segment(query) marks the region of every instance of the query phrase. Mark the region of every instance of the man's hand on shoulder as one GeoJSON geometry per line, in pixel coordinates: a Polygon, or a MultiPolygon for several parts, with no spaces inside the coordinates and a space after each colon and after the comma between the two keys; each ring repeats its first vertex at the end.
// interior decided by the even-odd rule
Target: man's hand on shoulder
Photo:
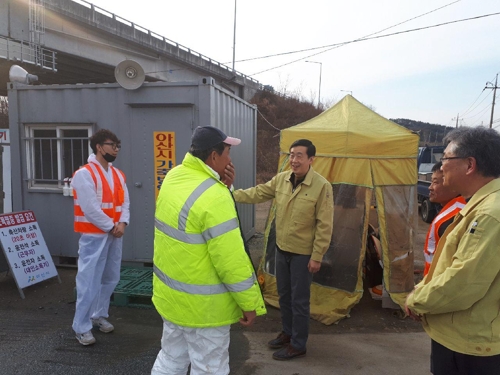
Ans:
{"type": "Polygon", "coordinates": [[[320,262],[310,259],[309,263],[308,264],[308,269],[310,273],[316,273],[320,270],[321,266],[321,262],[320,262]]]}
{"type": "Polygon", "coordinates": [[[246,326],[251,326],[253,323],[256,317],[256,311],[252,311],[248,312],[243,311],[243,318],[240,318],[239,321],[241,325],[246,326]]]}

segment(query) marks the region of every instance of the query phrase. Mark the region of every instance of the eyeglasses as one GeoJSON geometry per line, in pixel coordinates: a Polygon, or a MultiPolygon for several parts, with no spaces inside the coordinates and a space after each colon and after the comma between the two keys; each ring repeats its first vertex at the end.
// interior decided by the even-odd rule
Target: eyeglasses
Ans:
{"type": "Polygon", "coordinates": [[[303,159],[304,159],[305,156],[302,154],[290,154],[289,157],[290,160],[295,160],[299,161],[303,159]]]}
{"type": "Polygon", "coordinates": [[[447,160],[460,159],[465,159],[469,157],[441,157],[440,160],[442,162],[449,161],[447,160]]]}
{"type": "Polygon", "coordinates": [[[116,149],[120,150],[121,148],[121,144],[117,144],[113,142],[105,142],[101,144],[105,145],[109,145],[111,146],[113,150],[118,150],[116,149]]]}

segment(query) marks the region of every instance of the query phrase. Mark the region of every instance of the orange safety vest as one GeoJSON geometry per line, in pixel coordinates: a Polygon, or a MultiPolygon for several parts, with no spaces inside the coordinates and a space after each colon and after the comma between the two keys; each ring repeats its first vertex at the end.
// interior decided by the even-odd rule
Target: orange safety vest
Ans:
{"type": "MultiPolygon", "coordinates": [[[[100,168],[93,163],[89,163],[82,167],[89,171],[96,187],[97,198],[101,206],[102,211],[108,216],[113,219],[114,224],[118,222],[121,216],[122,206],[125,196],[125,176],[123,172],[116,168],[110,166],[113,176],[114,191],[112,192],[107,180],[100,168]]],[[[77,193],[74,189],[74,228],[75,232],[86,233],[105,233],[105,232],[87,220],[80,206],[77,201],[77,193]]]]}
{"type": "Polygon", "coordinates": [[[448,202],[441,210],[431,223],[426,238],[424,249],[425,264],[424,273],[424,277],[428,272],[432,262],[433,256],[440,238],[439,234],[439,230],[442,224],[455,217],[456,214],[465,206],[466,202],[462,196],[459,196],[448,202]]]}

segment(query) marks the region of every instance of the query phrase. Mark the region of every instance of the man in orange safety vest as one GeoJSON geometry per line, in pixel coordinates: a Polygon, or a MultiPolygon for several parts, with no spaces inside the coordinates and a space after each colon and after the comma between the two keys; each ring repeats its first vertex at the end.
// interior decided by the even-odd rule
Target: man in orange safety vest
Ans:
{"type": "Polygon", "coordinates": [[[424,249],[425,264],[424,271],[424,277],[428,272],[432,262],[433,256],[440,238],[443,234],[448,226],[452,223],[455,216],[465,205],[466,203],[463,197],[459,195],[448,187],[443,185],[443,173],[441,169],[442,162],[437,162],[432,169],[432,179],[429,188],[429,200],[434,203],[438,204],[442,207],[430,225],[426,238],[424,249]]]}
{"type": "Polygon", "coordinates": [[[85,345],[90,345],[96,342],[91,330],[93,326],[102,332],[107,333],[114,331],[113,325],[107,321],[111,295],[119,281],[122,253],[122,237],[129,222],[129,197],[124,173],[112,165],[121,148],[120,141],[115,134],[108,130],[100,129],[90,139],[90,146],[94,152],[88,157],[88,163],[75,173],[72,180],[74,195],[74,231],[81,233],[79,244],[78,272],[76,278],[77,301],[75,314],[72,327],[80,344],[85,345]]]}

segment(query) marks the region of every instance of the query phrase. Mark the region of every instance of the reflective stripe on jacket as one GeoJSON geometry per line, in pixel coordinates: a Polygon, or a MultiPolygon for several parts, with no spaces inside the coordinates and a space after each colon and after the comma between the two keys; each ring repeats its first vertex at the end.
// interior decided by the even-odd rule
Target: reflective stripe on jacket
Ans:
{"type": "MultiPolygon", "coordinates": [[[[93,163],[89,163],[82,167],[90,173],[95,185],[97,199],[101,206],[102,211],[113,220],[114,224],[120,221],[122,207],[125,197],[124,187],[125,185],[125,175],[119,169],[109,166],[112,172],[114,189],[111,191],[108,181],[102,171],[93,163]]],[[[75,232],[86,233],[105,233],[105,232],[87,220],[83,211],[78,203],[76,190],[74,190],[74,228],[75,232]]]]}
{"type": "Polygon", "coordinates": [[[465,206],[466,202],[462,196],[458,196],[450,201],[440,210],[439,214],[435,217],[430,226],[427,234],[424,249],[425,265],[424,272],[424,276],[427,275],[430,268],[435,251],[440,238],[439,234],[441,225],[453,218],[465,206]]]}
{"type": "Polygon", "coordinates": [[[240,231],[234,202],[227,187],[220,182],[204,162],[187,153],[182,163],[169,172],[163,182],[156,205],[155,225],[153,294],[153,303],[162,317],[178,325],[190,327],[214,327],[236,323],[242,316],[242,311],[256,311],[259,316],[266,312],[260,289],[255,276],[251,262],[245,251],[240,231]]]}

